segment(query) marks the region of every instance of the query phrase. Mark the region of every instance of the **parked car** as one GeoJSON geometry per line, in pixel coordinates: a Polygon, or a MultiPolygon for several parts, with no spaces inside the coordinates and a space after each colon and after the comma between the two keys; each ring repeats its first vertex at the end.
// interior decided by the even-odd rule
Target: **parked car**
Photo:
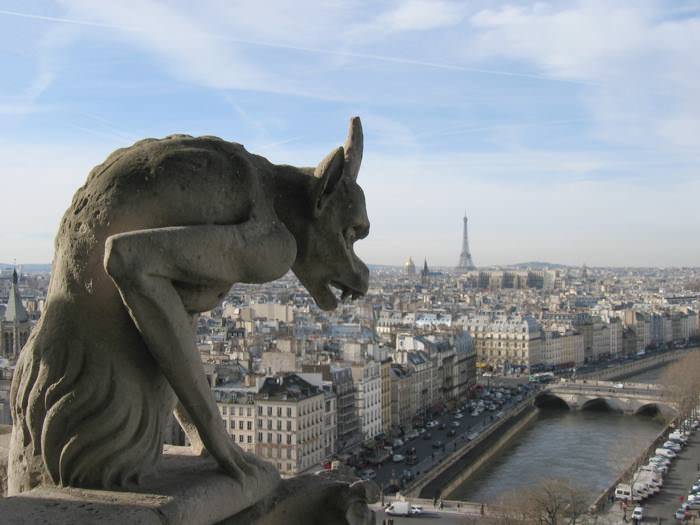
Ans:
{"type": "Polygon", "coordinates": [[[444,447],[444,443],[442,441],[438,440],[432,443],[432,448],[437,449],[443,448],[444,447]]]}
{"type": "Polygon", "coordinates": [[[429,432],[425,432],[422,437],[423,440],[431,440],[432,438],[432,434],[429,432]]]}
{"type": "Polygon", "coordinates": [[[456,433],[457,433],[455,429],[451,429],[447,432],[447,436],[450,437],[452,437],[456,435],[456,433]]]}
{"type": "Polygon", "coordinates": [[[392,457],[392,461],[395,463],[399,463],[405,461],[405,456],[401,454],[394,454],[392,457]]]}
{"type": "Polygon", "coordinates": [[[679,521],[685,521],[686,519],[689,515],[689,513],[685,506],[683,506],[677,510],[674,514],[674,518],[679,521]]]}

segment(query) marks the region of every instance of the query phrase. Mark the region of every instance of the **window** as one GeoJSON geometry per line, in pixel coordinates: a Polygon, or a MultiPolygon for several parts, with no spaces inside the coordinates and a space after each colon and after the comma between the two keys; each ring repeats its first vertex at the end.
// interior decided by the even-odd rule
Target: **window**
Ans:
{"type": "Polygon", "coordinates": [[[244,421],[240,420],[239,423],[239,430],[243,430],[244,426],[244,421]]]}
{"type": "Polygon", "coordinates": [[[247,421],[246,424],[247,430],[252,430],[252,421],[247,421]]]}
{"type": "Polygon", "coordinates": [[[291,431],[292,429],[292,422],[288,420],[286,423],[287,423],[287,431],[291,431]]]}
{"type": "Polygon", "coordinates": [[[221,406],[221,411],[222,415],[227,415],[227,407],[225,406],[221,406]]]}
{"type": "Polygon", "coordinates": [[[278,433],[277,436],[277,443],[280,444],[282,443],[282,434],[278,433]]]}
{"type": "Polygon", "coordinates": [[[258,440],[261,444],[263,441],[263,434],[262,432],[258,432],[258,440]]]}
{"type": "Polygon", "coordinates": [[[243,443],[244,439],[244,437],[242,434],[238,436],[239,438],[239,442],[242,443],[243,443]]]}
{"type": "Polygon", "coordinates": [[[292,444],[292,436],[291,434],[287,434],[287,444],[292,444]]]}
{"type": "Polygon", "coordinates": [[[263,414],[263,408],[262,406],[258,406],[258,414],[261,415],[263,414]]]}
{"type": "Polygon", "coordinates": [[[244,412],[243,411],[243,407],[240,407],[239,410],[239,416],[243,416],[244,412]]]}
{"type": "Polygon", "coordinates": [[[282,430],[282,421],[278,419],[277,422],[277,430],[282,430]]]}
{"type": "Polygon", "coordinates": [[[251,407],[247,407],[246,412],[246,414],[249,418],[252,414],[252,410],[251,407]]]}
{"type": "Polygon", "coordinates": [[[230,429],[235,429],[235,422],[234,420],[230,420],[229,426],[230,424],[230,429]]]}
{"type": "Polygon", "coordinates": [[[263,421],[262,419],[258,419],[258,428],[263,428],[263,421]]]}
{"type": "Polygon", "coordinates": [[[277,416],[280,417],[282,416],[282,407],[277,407],[277,416]]]}
{"type": "Polygon", "coordinates": [[[268,443],[272,443],[272,433],[268,432],[267,435],[267,441],[268,443]]]}
{"type": "Polygon", "coordinates": [[[292,417],[292,411],[291,407],[288,407],[287,410],[287,417],[292,417]]]}
{"type": "Polygon", "coordinates": [[[247,437],[247,443],[250,444],[252,443],[252,437],[253,436],[249,435],[247,437]]]}
{"type": "Polygon", "coordinates": [[[272,429],[272,420],[267,420],[267,429],[270,430],[272,429]]]}
{"type": "Polygon", "coordinates": [[[272,408],[273,407],[269,406],[267,408],[267,414],[268,416],[272,416],[273,412],[272,408]]]}

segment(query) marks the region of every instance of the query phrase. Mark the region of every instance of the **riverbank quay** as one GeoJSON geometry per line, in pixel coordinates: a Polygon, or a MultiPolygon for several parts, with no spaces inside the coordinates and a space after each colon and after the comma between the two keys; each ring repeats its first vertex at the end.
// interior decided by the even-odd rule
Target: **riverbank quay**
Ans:
{"type": "Polygon", "coordinates": [[[626,379],[650,370],[664,366],[683,357],[691,352],[700,350],[700,347],[695,346],[690,348],[673,350],[655,353],[623,363],[619,365],[610,365],[605,368],[597,369],[587,372],[576,372],[576,380],[584,379],[615,380],[626,379]]]}
{"type": "MultiPolygon", "coordinates": [[[[598,514],[606,514],[610,508],[615,506],[619,507],[619,502],[615,502],[614,497],[615,488],[621,483],[626,483],[630,484],[632,478],[638,467],[646,463],[649,457],[654,456],[654,452],[657,448],[661,447],[666,440],[669,431],[672,427],[672,422],[669,422],[650,444],[637,457],[612,483],[609,488],[599,494],[591,506],[592,511],[598,514]]],[[[619,516],[622,517],[622,511],[619,516]]]]}
{"type": "MultiPolygon", "coordinates": [[[[681,497],[685,500],[693,483],[700,475],[700,437],[698,432],[692,432],[687,445],[672,462],[668,473],[665,477],[663,485],[659,493],[649,498],[640,504],[644,507],[644,522],[658,523],[660,518],[662,524],[681,523],[674,519],[674,513],[681,505],[681,497]]],[[[603,515],[608,517],[609,523],[623,523],[623,513],[618,502],[603,515]]]]}
{"type": "Polygon", "coordinates": [[[536,410],[534,406],[535,391],[530,396],[481,433],[477,438],[463,445],[452,453],[432,469],[409,485],[402,493],[407,496],[412,497],[432,498],[437,495],[448,497],[451,492],[482,466],[525,426],[536,416],[536,410]]]}

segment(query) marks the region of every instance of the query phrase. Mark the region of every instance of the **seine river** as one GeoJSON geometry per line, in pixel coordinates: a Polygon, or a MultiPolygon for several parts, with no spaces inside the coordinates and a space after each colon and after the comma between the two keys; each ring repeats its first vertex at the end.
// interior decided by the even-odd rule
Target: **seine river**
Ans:
{"type": "MultiPolygon", "coordinates": [[[[663,423],[656,418],[597,411],[571,411],[555,409],[542,409],[532,422],[505,447],[498,456],[453,492],[449,498],[475,502],[496,502],[509,492],[548,478],[567,479],[583,489],[596,494],[608,488],[612,482],[663,428],[663,423]]],[[[661,368],[634,377],[629,381],[644,382],[655,382],[662,372],[661,368]]]]}

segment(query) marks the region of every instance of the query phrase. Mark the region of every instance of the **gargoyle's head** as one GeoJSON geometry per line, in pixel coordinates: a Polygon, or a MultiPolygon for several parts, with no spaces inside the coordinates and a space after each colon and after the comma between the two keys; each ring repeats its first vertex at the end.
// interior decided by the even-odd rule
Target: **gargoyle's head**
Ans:
{"type": "Polygon", "coordinates": [[[354,299],[367,293],[369,279],[369,269],[353,252],[353,242],[368,236],[370,224],[367,215],[363,191],[356,182],[362,157],[363,145],[362,129],[359,117],[354,117],[350,123],[349,135],[344,146],[334,150],[315,168],[310,189],[311,218],[295,236],[297,241],[297,257],[292,269],[301,282],[309,291],[320,308],[327,310],[335,309],[338,301],[330,286],[340,289],[343,299],[350,297],[354,299]]]}

